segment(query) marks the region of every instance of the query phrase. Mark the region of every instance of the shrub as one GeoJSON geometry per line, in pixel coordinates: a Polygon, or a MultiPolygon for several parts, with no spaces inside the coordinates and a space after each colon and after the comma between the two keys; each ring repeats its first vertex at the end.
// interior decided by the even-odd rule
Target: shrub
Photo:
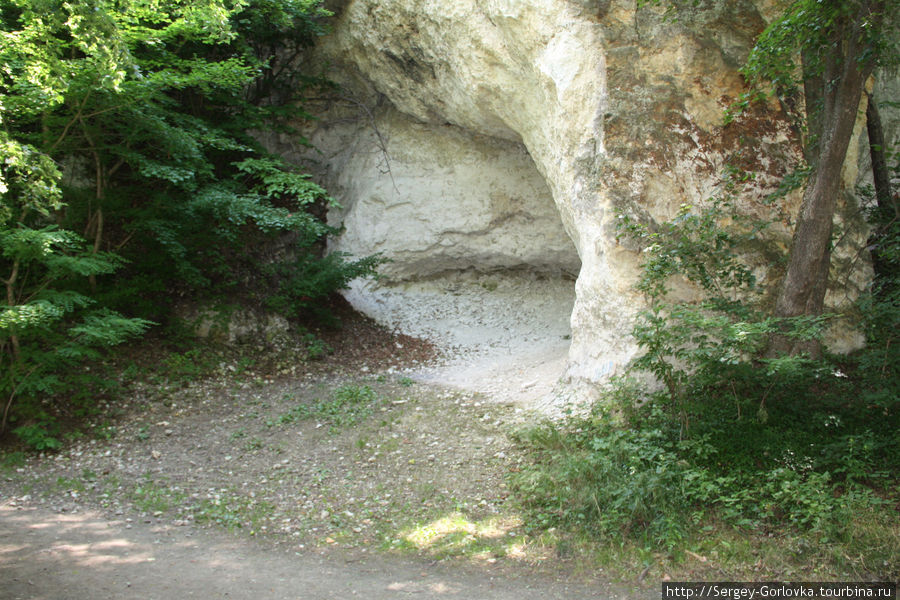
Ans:
{"type": "Polygon", "coordinates": [[[522,432],[519,440],[533,451],[536,463],[513,476],[513,485],[537,527],[562,526],[610,539],[634,539],[646,549],[673,549],[700,524],[711,520],[745,530],[813,535],[820,542],[850,539],[854,513],[880,511],[900,472],[900,396],[897,392],[897,358],[888,350],[898,325],[893,282],[882,279],[864,300],[869,346],[855,357],[814,360],[801,356],[766,357],[763,353],[770,333],[786,331],[807,340],[821,334],[826,318],[798,318],[777,322],[767,317],[750,271],[739,259],[742,244],[752,240],[763,227],[734,216],[727,196],[699,208],[684,206],[676,219],[653,230],[622,216],[622,235],[636,236],[645,243],[645,261],[638,287],[648,298],[648,308],[639,315],[633,334],[644,352],[630,367],[631,374],[653,374],[661,385],[635,384],[635,378],[619,378],[590,413],[522,432]],[[706,294],[703,299],[693,303],[670,301],[670,281],[676,274],[685,277],[706,294]]]}
{"type": "Polygon", "coordinates": [[[307,73],[300,52],[324,32],[325,11],[320,0],[252,0],[237,3],[213,0],[199,4],[187,0],[66,2],[5,2],[0,10],[0,188],[0,274],[6,292],[0,302],[0,397],[4,398],[0,434],[14,414],[16,397],[35,404],[63,390],[75,367],[104,349],[143,332],[152,320],[165,321],[173,295],[211,296],[225,293],[272,304],[293,314],[312,307],[354,277],[372,274],[378,260],[372,257],[349,262],[341,255],[321,257],[324,237],[335,232],[318,217],[332,200],[308,176],[266,152],[250,130],[290,130],[288,124],[307,117],[299,99],[313,87],[329,85],[320,75],[307,73]],[[279,287],[259,275],[263,265],[276,261],[271,277],[281,278],[279,287]]]}

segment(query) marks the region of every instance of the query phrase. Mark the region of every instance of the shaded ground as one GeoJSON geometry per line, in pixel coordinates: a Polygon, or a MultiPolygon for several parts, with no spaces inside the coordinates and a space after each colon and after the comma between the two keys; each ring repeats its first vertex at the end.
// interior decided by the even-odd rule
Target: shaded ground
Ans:
{"type": "Polygon", "coordinates": [[[335,352],[325,361],[292,362],[291,355],[262,348],[217,363],[201,373],[195,363],[204,361],[197,354],[163,358],[165,377],[153,370],[124,385],[126,402],[96,426],[94,437],[77,440],[57,454],[27,458],[7,454],[0,474],[0,598],[430,598],[600,598],[653,596],[656,589],[614,588],[603,582],[603,573],[581,573],[532,535],[506,493],[506,477],[520,462],[508,435],[521,423],[534,419],[522,405],[491,394],[426,382],[435,350],[427,343],[379,329],[367,320],[350,317],[343,331],[325,339],[335,352]]]}
{"type": "Polygon", "coordinates": [[[216,531],[139,523],[127,529],[124,520],[109,520],[94,512],[63,514],[44,509],[17,510],[4,505],[0,510],[0,597],[12,599],[55,600],[65,598],[170,600],[182,598],[295,599],[313,600],[367,598],[374,600],[412,598],[493,598],[497,599],[612,598],[606,589],[478,569],[376,557],[363,553],[325,552],[289,553],[216,531]]]}

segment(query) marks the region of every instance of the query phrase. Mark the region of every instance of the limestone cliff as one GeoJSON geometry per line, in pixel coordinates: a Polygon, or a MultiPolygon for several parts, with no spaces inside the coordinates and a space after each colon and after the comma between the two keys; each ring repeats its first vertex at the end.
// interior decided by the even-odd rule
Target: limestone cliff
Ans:
{"type": "MultiPolygon", "coordinates": [[[[635,346],[626,333],[641,300],[632,289],[639,260],[639,249],[615,240],[616,209],[649,220],[669,219],[683,202],[700,202],[714,193],[725,163],[734,161],[760,172],[755,189],[743,198],[745,211],[771,211],[759,202],[760,193],[773,187],[799,155],[792,131],[775,105],[722,128],[722,112],[743,89],[738,69],[765,22],[768,0],[706,0],[699,9],[681,13],[677,22],[664,19],[660,9],[635,9],[634,0],[351,0],[334,3],[334,32],[323,39],[315,54],[342,87],[337,97],[328,99],[309,134],[317,152],[294,147],[288,138],[272,143],[314,172],[344,207],[329,217],[347,228],[333,248],[355,254],[382,252],[395,260],[386,267],[383,285],[462,270],[526,269],[554,276],[577,275],[567,374],[577,380],[600,381],[632,358],[635,346]]],[[[832,305],[851,300],[870,275],[865,261],[854,260],[852,273],[830,297],[832,305]]],[[[859,220],[847,218],[847,241],[837,261],[854,258],[867,233],[859,220]]],[[[792,195],[780,208],[783,221],[772,233],[774,246],[786,246],[798,197],[792,195]]],[[[765,283],[779,274],[763,263],[759,272],[765,283]]]]}

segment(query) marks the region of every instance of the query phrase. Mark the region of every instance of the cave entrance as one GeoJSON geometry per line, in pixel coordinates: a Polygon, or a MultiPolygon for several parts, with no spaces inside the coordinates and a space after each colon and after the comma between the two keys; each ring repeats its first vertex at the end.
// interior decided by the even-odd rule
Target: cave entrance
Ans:
{"type": "Polygon", "coordinates": [[[359,256],[380,252],[392,261],[382,267],[382,280],[354,282],[346,297],[357,308],[388,327],[436,342],[455,369],[435,376],[438,380],[470,387],[490,381],[493,391],[539,396],[561,376],[570,339],[570,321],[580,260],[574,245],[564,229],[550,190],[521,143],[471,134],[457,127],[424,125],[395,114],[379,122],[380,136],[368,146],[360,141],[345,153],[337,180],[330,185],[344,208],[330,217],[346,228],[332,248],[359,256]],[[387,154],[371,150],[387,140],[387,154]]]}

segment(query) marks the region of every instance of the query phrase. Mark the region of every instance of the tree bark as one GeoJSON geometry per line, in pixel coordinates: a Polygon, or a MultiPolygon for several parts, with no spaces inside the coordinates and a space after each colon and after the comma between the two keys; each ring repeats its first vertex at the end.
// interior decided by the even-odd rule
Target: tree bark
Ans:
{"type": "Polygon", "coordinates": [[[880,115],[874,98],[871,94],[867,94],[868,100],[866,115],[866,121],[875,193],[879,211],[895,218],[900,218],[900,203],[895,199],[891,188],[890,175],[886,160],[884,134],[880,115]]]}
{"type": "MultiPolygon", "coordinates": [[[[859,33],[860,22],[867,15],[860,13],[854,21],[835,28],[832,47],[823,49],[821,59],[823,66],[821,77],[809,77],[806,83],[808,119],[809,123],[808,160],[814,171],[804,193],[792,242],[787,269],[775,306],[775,316],[783,318],[822,314],[830,266],[833,219],[841,184],[841,172],[858,112],[866,80],[872,71],[873,64],[861,60],[864,50],[859,33]]],[[[821,346],[816,340],[797,340],[783,334],[776,334],[770,342],[769,355],[809,353],[814,359],[821,355],[821,346]]]]}
{"type": "Polygon", "coordinates": [[[890,174],[886,160],[883,127],[874,97],[869,93],[866,117],[867,129],[876,201],[876,211],[875,224],[869,238],[874,271],[877,279],[886,281],[895,276],[896,265],[884,256],[882,249],[883,238],[893,223],[900,219],[900,201],[895,197],[891,188],[890,174]]]}

